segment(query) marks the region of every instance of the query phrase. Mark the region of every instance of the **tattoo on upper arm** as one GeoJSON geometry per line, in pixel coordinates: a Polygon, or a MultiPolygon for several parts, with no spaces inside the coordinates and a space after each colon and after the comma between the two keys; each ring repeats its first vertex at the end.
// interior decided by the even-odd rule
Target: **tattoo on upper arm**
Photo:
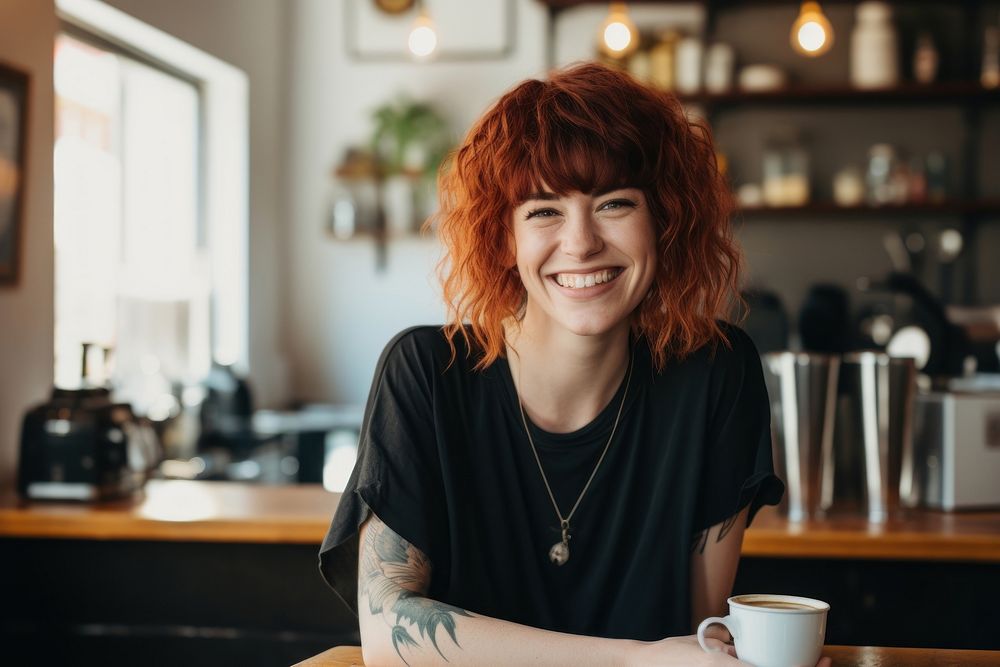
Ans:
{"type": "Polygon", "coordinates": [[[732,529],[742,515],[742,511],[726,519],[722,524],[719,531],[717,542],[721,542],[732,529]]]}
{"type": "Polygon", "coordinates": [[[359,594],[366,597],[370,614],[382,616],[386,620],[396,617],[390,624],[393,646],[403,663],[407,662],[401,653],[401,647],[420,647],[419,643],[400,622],[406,620],[411,627],[416,626],[421,639],[429,637],[434,648],[444,658],[436,638],[438,627],[443,627],[456,645],[460,648],[456,634],[455,616],[473,617],[470,613],[457,607],[423,597],[430,584],[431,562],[422,552],[390,529],[375,516],[368,523],[359,569],[359,594]]]}
{"type": "MultiPolygon", "coordinates": [[[[722,542],[725,537],[729,534],[737,523],[743,512],[741,511],[725,520],[720,526],[718,534],[716,538],[716,543],[722,542]]],[[[710,529],[706,529],[695,534],[691,549],[691,553],[703,554],[708,542],[708,537],[710,529]]]]}
{"type": "Polygon", "coordinates": [[[703,554],[707,541],[708,533],[708,529],[706,529],[695,534],[692,546],[691,553],[696,553],[703,554]]]}

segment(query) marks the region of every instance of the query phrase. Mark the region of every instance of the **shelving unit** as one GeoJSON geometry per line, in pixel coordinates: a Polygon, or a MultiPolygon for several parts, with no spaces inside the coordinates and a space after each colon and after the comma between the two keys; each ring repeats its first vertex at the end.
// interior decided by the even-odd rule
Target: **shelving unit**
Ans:
{"type": "Polygon", "coordinates": [[[791,87],[776,91],[750,92],[736,90],[729,92],[712,94],[708,93],[679,96],[683,102],[717,110],[729,107],[748,105],[811,106],[827,106],[840,105],[849,106],[872,105],[957,104],[979,106],[1000,103],[1000,89],[987,89],[976,83],[968,82],[942,82],[930,84],[905,83],[892,88],[865,90],[844,86],[811,87],[803,86],[791,87]]]}
{"type": "MultiPolygon", "coordinates": [[[[958,37],[949,52],[941,50],[950,67],[941,66],[942,80],[929,85],[905,82],[891,88],[864,91],[850,86],[844,71],[844,82],[819,85],[795,85],[776,91],[748,92],[735,89],[720,94],[703,93],[680,96],[682,103],[700,108],[714,129],[721,118],[749,112],[801,113],[806,116],[835,111],[894,109],[913,111],[946,109],[959,112],[959,139],[951,139],[955,185],[947,201],[897,205],[841,207],[829,201],[818,200],[805,206],[743,208],[735,218],[751,225],[753,221],[810,222],[826,219],[857,220],[872,224],[900,221],[939,223],[960,229],[967,248],[975,248],[982,221],[1000,216],[1000,202],[995,191],[984,197],[980,175],[984,112],[1000,107],[1000,89],[987,89],[978,84],[980,18],[985,7],[1000,16],[1000,3],[989,0],[977,0],[943,8],[937,3],[911,3],[889,2],[898,9],[922,7],[929,12],[948,11],[958,37]]],[[[704,18],[701,37],[706,44],[717,40],[720,16],[734,10],[771,11],[780,7],[796,8],[800,4],[792,0],[703,0],[704,18]]],[[[542,0],[550,10],[549,54],[554,58],[557,21],[564,11],[576,6],[607,4],[596,0],[542,0]]],[[[978,267],[972,251],[964,255],[961,303],[976,304],[978,267]]],[[[679,4],[670,0],[646,0],[629,4],[679,4]]],[[[829,1],[824,6],[854,6],[857,2],[829,1]]],[[[774,45],[775,53],[788,42],[774,45]]],[[[841,40],[849,40],[849,34],[839,34],[841,40]]],[[[829,132],[846,130],[838,126],[829,132]]]]}
{"type": "Polygon", "coordinates": [[[743,207],[738,212],[738,216],[746,218],[769,217],[784,219],[814,217],[841,217],[878,216],[894,218],[902,216],[913,217],[939,218],[943,216],[975,216],[1000,215],[1000,200],[987,200],[971,201],[952,200],[939,203],[913,203],[897,205],[871,206],[867,205],[851,206],[841,206],[828,202],[812,203],[804,206],[786,207],[743,207]]]}

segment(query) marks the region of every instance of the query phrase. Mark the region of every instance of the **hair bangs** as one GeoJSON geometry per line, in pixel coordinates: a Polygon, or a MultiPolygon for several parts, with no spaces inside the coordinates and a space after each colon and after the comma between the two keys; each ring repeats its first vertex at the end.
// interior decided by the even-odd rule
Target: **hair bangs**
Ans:
{"type": "Polygon", "coordinates": [[[574,191],[590,194],[626,187],[646,187],[654,182],[654,171],[640,143],[623,133],[617,133],[602,127],[592,128],[569,123],[558,111],[539,104],[538,112],[530,125],[524,128],[523,140],[510,147],[516,154],[496,161],[509,166],[509,173],[498,174],[506,192],[508,202],[511,207],[516,206],[535,193],[549,192],[562,196],[574,191]]]}

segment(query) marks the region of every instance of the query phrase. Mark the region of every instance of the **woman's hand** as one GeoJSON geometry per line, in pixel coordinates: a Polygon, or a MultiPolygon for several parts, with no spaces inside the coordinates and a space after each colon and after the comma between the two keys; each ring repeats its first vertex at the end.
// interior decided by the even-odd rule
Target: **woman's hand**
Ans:
{"type": "MultiPolygon", "coordinates": [[[[753,667],[751,664],[737,659],[735,647],[729,643],[730,637],[727,630],[713,626],[706,633],[706,643],[709,647],[721,649],[717,652],[707,652],[702,649],[698,641],[697,635],[667,638],[659,641],[638,643],[637,648],[628,664],[638,667],[643,667],[647,665],[687,667],[753,667]]],[[[822,657],[815,667],[831,667],[832,662],[830,657],[822,657]]]]}
{"type": "Polygon", "coordinates": [[[695,667],[754,667],[748,663],[738,660],[734,647],[716,638],[706,638],[706,642],[710,647],[720,649],[719,651],[707,652],[702,649],[696,635],[679,637],[671,637],[658,641],[637,643],[636,648],[627,664],[636,667],[656,666],[695,667]]]}

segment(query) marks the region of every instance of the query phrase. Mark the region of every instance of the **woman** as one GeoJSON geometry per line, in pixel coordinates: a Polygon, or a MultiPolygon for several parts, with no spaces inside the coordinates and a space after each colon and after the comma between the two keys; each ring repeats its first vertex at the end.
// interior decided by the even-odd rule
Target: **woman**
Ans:
{"type": "Polygon", "coordinates": [[[730,233],[731,202],[707,130],[688,121],[675,97],[646,88],[618,71],[586,63],[554,74],[547,81],[527,80],[503,96],[475,125],[442,174],[439,232],[447,252],[440,271],[451,320],[444,328],[416,327],[394,337],[379,361],[365,416],[358,461],[321,552],[321,569],[331,586],[358,611],[364,657],[367,664],[675,664],[736,665],[733,648],[713,638],[719,653],[705,653],[690,634],[702,618],[726,612],[744,530],[760,506],[779,502],[784,487],[772,472],[768,403],[757,351],[742,330],[719,321],[735,295],[741,258],[730,233]]]}

